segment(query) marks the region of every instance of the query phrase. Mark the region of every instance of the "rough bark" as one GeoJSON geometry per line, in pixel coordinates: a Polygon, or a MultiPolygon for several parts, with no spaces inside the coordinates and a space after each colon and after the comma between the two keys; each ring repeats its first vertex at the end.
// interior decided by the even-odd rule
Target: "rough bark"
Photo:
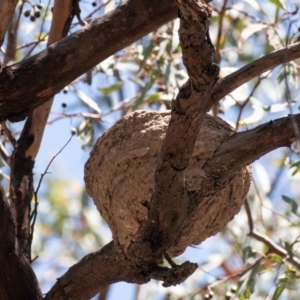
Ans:
{"type": "Polygon", "coordinates": [[[1,108],[0,115],[0,121],[7,119],[14,121],[22,120],[35,108],[48,100],[68,84],[82,74],[87,71],[111,55],[127,46],[176,17],[176,6],[175,1],[157,1],[132,0],[125,2],[113,11],[91,23],[73,34],[36,55],[29,58],[17,64],[4,68],[0,76],[0,104],[1,108]],[[28,82],[35,83],[29,85],[28,82]]]}

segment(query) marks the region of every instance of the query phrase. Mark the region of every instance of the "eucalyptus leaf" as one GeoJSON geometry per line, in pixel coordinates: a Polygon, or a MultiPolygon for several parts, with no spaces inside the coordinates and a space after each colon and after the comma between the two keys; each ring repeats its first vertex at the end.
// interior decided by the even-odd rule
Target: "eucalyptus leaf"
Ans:
{"type": "Polygon", "coordinates": [[[94,100],[89,97],[83,92],[78,90],[78,91],[75,92],[79,98],[80,98],[82,102],[94,110],[98,113],[101,114],[102,112],[101,108],[98,105],[94,100]]]}

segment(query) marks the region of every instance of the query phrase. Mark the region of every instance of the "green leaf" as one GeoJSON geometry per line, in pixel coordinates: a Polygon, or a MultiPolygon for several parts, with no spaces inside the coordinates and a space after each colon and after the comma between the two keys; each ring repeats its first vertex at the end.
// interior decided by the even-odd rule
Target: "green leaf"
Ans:
{"type": "Polygon", "coordinates": [[[245,300],[249,299],[254,290],[254,287],[256,275],[258,273],[260,265],[258,262],[256,265],[254,265],[250,272],[241,280],[238,282],[237,287],[237,294],[240,300],[245,300]]]}
{"type": "Polygon", "coordinates": [[[285,8],[285,1],[281,0],[269,0],[270,3],[274,4],[277,8],[282,9],[284,10],[285,8]]]}
{"type": "Polygon", "coordinates": [[[139,78],[137,77],[132,77],[130,78],[129,79],[129,80],[137,84],[139,87],[144,88],[146,84],[139,78]]]}
{"type": "Polygon", "coordinates": [[[296,279],[300,277],[298,275],[297,277],[296,270],[293,268],[289,267],[279,278],[279,281],[274,293],[272,297],[272,300],[277,300],[284,290],[285,289],[289,289],[288,284],[293,282],[296,279]]]}
{"type": "Polygon", "coordinates": [[[85,189],[83,189],[81,196],[81,201],[82,207],[87,207],[88,205],[89,196],[88,195],[85,189]]]}
{"type": "Polygon", "coordinates": [[[283,261],[282,257],[278,256],[280,255],[275,254],[271,254],[267,257],[271,260],[273,260],[273,261],[278,263],[282,263],[283,261]]]}
{"type": "Polygon", "coordinates": [[[292,249],[292,245],[288,244],[290,243],[284,242],[284,248],[287,250],[289,257],[293,258],[294,254],[292,249]]]}
{"type": "Polygon", "coordinates": [[[297,214],[298,206],[298,205],[295,200],[292,199],[286,196],[282,195],[282,199],[291,206],[291,210],[295,215],[299,216],[298,212],[297,214]]]}
{"type": "Polygon", "coordinates": [[[159,45],[159,51],[156,57],[156,60],[160,60],[159,59],[162,55],[166,53],[166,48],[169,42],[169,40],[165,39],[166,40],[162,40],[159,45]]]}
{"type": "Polygon", "coordinates": [[[167,63],[164,74],[164,79],[166,87],[166,93],[169,93],[170,79],[169,81],[170,77],[171,65],[171,61],[169,61],[171,60],[167,61],[167,63]]]}
{"type": "Polygon", "coordinates": [[[139,71],[141,71],[144,66],[145,65],[148,58],[149,58],[153,51],[154,46],[155,45],[151,42],[148,47],[144,47],[143,52],[144,57],[141,63],[140,62],[140,66],[139,71]]]}
{"type": "Polygon", "coordinates": [[[102,94],[109,94],[113,92],[121,89],[123,85],[123,82],[121,81],[119,81],[114,84],[107,87],[101,88],[100,91],[102,94]]]}
{"type": "Polygon", "coordinates": [[[300,173],[300,160],[296,162],[291,164],[290,167],[291,168],[295,168],[295,169],[292,174],[292,176],[297,175],[295,174],[300,173]]]}
{"type": "Polygon", "coordinates": [[[247,259],[256,255],[256,252],[253,252],[252,247],[250,246],[246,246],[248,247],[243,248],[242,252],[243,256],[243,262],[246,263],[247,259]]]}
{"type": "Polygon", "coordinates": [[[285,281],[280,281],[277,287],[276,288],[274,293],[272,297],[272,300],[276,300],[279,299],[280,296],[284,290],[286,286],[286,281],[284,282],[285,281]]]}
{"type": "Polygon", "coordinates": [[[149,80],[146,85],[142,91],[140,95],[136,100],[134,104],[133,109],[134,110],[138,109],[138,107],[142,104],[146,94],[151,88],[155,82],[157,78],[157,77],[153,72],[150,76],[149,80]]]}
{"type": "Polygon", "coordinates": [[[148,95],[149,102],[152,103],[156,102],[156,101],[160,100],[160,94],[156,92],[153,92],[155,93],[150,93],[152,94],[148,95]]]}

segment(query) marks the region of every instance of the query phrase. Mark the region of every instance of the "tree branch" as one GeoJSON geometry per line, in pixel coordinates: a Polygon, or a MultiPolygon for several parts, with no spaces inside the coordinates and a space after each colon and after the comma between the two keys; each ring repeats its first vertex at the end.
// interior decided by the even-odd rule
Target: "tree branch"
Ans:
{"type": "Polygon", "coordinates": [[[22,8],[24,4],[23,2],[19,8],[19,12],[16,11],[11,19],[7,33],[7,39],[6,50],[3,65],[4,63],[4,66],[8,64],[13,64],[11,63],[15,62],[17,46],[17,40],[19,27],[19,23],[22,12],[22,8]]]}
{"type": "Polygon", "coordinates": [[[186,84],[181,88],[172,106],[170,123],[162,146],[159,152],[155,176],[155,185],[150,210],[148,223],[143,225],[138,239],[130,244],[128,252],[130,259],[134,260],[139,259],[136,263],[140,263],[141,257],[140,253],[144,253],[143,261],[147,263],[160,260],[163,254],[171,245],[179,235],[185,220],[189,219],[192,210],[188,191],[184,185],[184,173],[189,163],[193,151],[196,138],[205,116],[207,106],[210,100],[210,92],[217,79],[219,70],[214,53],[214,49],[208,37],[208,29],[211,15],[211,11],[204,1],[188,0],[178,0],[181,17],[179,33],[184,62],[190,78],[186,84]],[[203,54],[199,58],[199,53],[203,54]]]}
{"type": "Polygon", "coordinates": [[[19,247],[15,232],[15,227],[12,218],[8,202],[3,189],[0,185],[0,218],[1,222],[0,231],[0,241],[1,239],[0,248],[0,299],[10,299],[14,300],[21,299],[34,300],[42,298],[38,283],[34,273],[28,261],[19,247]]]}
{"type": "Polygon", "coordinates": [[[230,173],[233,173],[245,166],[247,166],[267,153],[280,147],[289,147],[296,139],[296,135],[293,129],[293,121],[297,122],[297,124],[300,128],[300,114],[295,114],[293,119],[289,116],[271,121],[256,127],[256,128],[235,134],[229,137],[220,147],[215,153],[213,157],[204,165],[205,173],[214,178],[219,178],[230,173]]]}
{"type": "Polygon", "coordinates": [[[274,68],[282,64],[296,59],[300,57],[300,42],[297,42],[281,49],[272,52],[250,63],[236,71],[221,79],[219,79],[212,92],[211,107],[218,102],[218,101],[243,84],[260,75],[265,72],[274,68]]]}
{"type": "Polygon", "coordinates": [[[12,17],[15,11],[16,6],[18,2],[18,0],[0,0],[0,47],[2,46],[6,32],[10,23],[12,17]]]}
{"type": "Polygon", "coordinates": [[[77,300],[89,299],[102,290],[110,284],[122,281],[142,284],[148,282],[151,278],[146,276],[145,270],[133,267],[113,242],[111,242],[98,251],[87,255],[76,264],[71,267],[62,277],[58,279],[56,283],[46,295],[44,299],[50,300],[79,299],[77,300]]]}
{"type": "Polygon", "coordinates": [[[146,35],[160,26],[175,18],[177,11],[175,1],[163,1],[155,0],[151,1],[137,0],[131,0],[123,3],[113,11],[98,19],[66,38],[48,48],[40,53],[17,64],[4,68],[0,76],[1,85],[0,88],[0,121],[8,119],[12,121],[18,121],[23,119],[32,110],[48,100],[76,78],[96,65],[108,57],[146,35]],[[28,85],[28,81],[35,84],[28,85]],[[134,20],[129,23],[128,20],[134,20]]]}

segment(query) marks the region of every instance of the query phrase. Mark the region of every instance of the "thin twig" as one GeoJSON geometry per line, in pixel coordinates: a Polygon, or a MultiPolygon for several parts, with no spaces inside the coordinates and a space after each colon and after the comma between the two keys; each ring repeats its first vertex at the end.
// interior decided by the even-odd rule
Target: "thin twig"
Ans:
{"type": "Polygon", "coordinates": [[[248,220],[249,230],[250,234],[252,232],[254,228],[253,225],[253,220],[249,204],[247,199],[246,198],[244,204],[248,220]]]}
{"type": "Polygon", "coordinates": [[[122,110],[128,106],[130,102],[138,96],[138,94],[128,98],[127,98],[123,100],[105,112],[101,114],[85,113],[74,113],[70,114],[66,113],[59,113],[51,112],[52,114],[56,114],[60,116],[53,118],[54,119],[48,121],[47,124],[51,124],[59,120],[66,118],[80,117],[97,120],[102,120],[102,118],[109,115],[113,112],[117,111],[118,110],[122,110]]]}
{"type": "Polygon", "coordinates": [[[0,142],[0,155],[1,157],[9,167],[10,164],[10,156],[6,149],[1,141],[0,142]]]}
{"type": "Polygon", "coordinates": [[[264,256],[263,256],[258,259],[252,264],[251,265],[232,275],[228,276],[225,277],[219,280],[218,280],[211,284],[209,286],[210,289],[226,281],[241,277],[256,266],[258,264],[262,262],[265,258],[264,256]]]}
{"type": "Polygon", "coordinates": [[[17,143],[15,138],[8,127],[6,123],[7,122],[1,122],[1,128],[10,142],[15,149],[17,143]]]}
{"type": "Polygon", "coordinates": [[[174,267],[178,267],[177,266],[167,253],[164,254],[165,258],[169,264],[170,266],[174,268],[174,267]]]}
{"type": "MultiPolygon", "coordinates": [[[[38,203],[39,205],[38,198],[38,192],[39,190],[44,177],[48,172],[50,166],[54,160],[64,149],[70,142],[72,139],[75,133],[73,135],[73,132],[71,136],[65,144],[52,158],[48,164],[44,172],[42,173],[36,189],[34,192],[34,207],[32,212],[30,215],[30,239],[30,246],[31,248],[33,236],[35,223],[36,222],[38,203]]],[[[33,262],[33,261],[34,260],[30,261],[33,262]]]]}
{"type": "Polygon", "coordinates": [[[248,96],[246,100],[240,105],[240,110],[237,118],[236,125],[236,130],[238,129],[239,125],[239,124],[243,110],[249,102],[254,93],[259,86],[262,80],[267,77],[267,75],[263,77],[259,77],[257,82],[255,83],[254,87],[253,87],[251,92],[248,96]]]}
{"type": "MultiPolygon", "coordinates": [[[[91,21],[93,16],[96,12],[100,10],[112,1],[113,0],[108,0],[107,2],[103,3],[98,7],[93,10],[95,11],[93,11],[85,17],[84,21],[91,21]]],[[[74,22],[71,27],[71,29],[72,29],[77,26],[80,25],[80,22],[74,22]]]]}
{"type": "MultiPolygon", "coordinates": [[[[70,114],[64,113],[59,113],[59,116],[54,118],[53,119],[48,121],[47,124],[52,124],[57,121],[65,118],[69,118],[80,117],[88,119],[99,120],[103,119],[102,118],[102,114],[83,113],[74,113],[70,114]]],[[[54,114],[56,113],[51,113],[54,114]]]]}
{"type": "Polygon", "coordinates": [[[246,199],[244,204],[247,216],[248,217],[249,231],[248,235],[259,241],[263,243],[269,248],[268,252],[270,253],[274,253],[278,255],[285,260],[291,264],[300,271],[300,261],[298,258],[289,256],[287,251],[283,248],[278,245],[267,236],[258,232],[254,229],[252,216],[248,201],[246,199]]]}
{"type": "Polygon", "coordinates": [[[109,284],[108,286],[101,290],[100,294],[99,295],[98,300],[106,300],[109,292],[109,286],[110,288],[109,284]]]}
{"type": "Polygon", "coordinates": [[[221,44],[221,40],[223,36],[222,34],[223,26],[223,22],[226,10],[227,10],[227,4],[228,0],[224,0],[223,5],[220,12],[219,11],[218,24],[218,31],[217,38],[216,42],[215,49],[217,60],[218,63],[220,63],[221,56],[220,53],[221,44]]]}

